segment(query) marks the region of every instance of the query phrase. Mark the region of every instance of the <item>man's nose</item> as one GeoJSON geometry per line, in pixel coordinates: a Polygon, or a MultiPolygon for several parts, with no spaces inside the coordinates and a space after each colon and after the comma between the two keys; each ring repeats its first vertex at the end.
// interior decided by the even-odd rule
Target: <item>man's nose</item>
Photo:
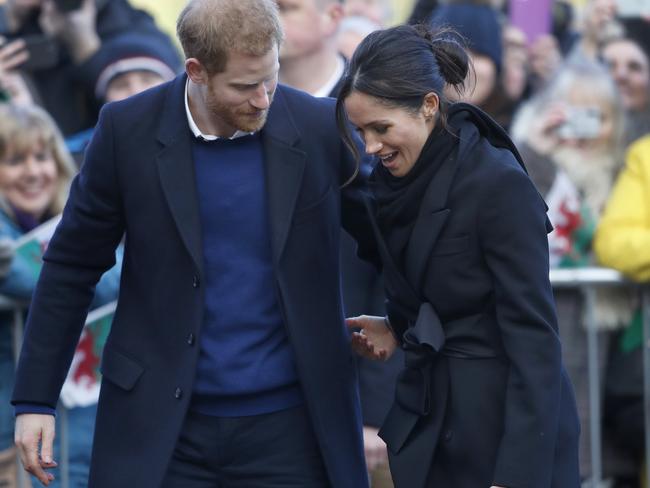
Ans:
{"type": "Polygon", "coordinates": [[[250,103],[256,108],[262,110],[268,109],[270,105],[270,98],[268,89],[265,84],[261,84],[257,89],[254,97],[250,103]]]}

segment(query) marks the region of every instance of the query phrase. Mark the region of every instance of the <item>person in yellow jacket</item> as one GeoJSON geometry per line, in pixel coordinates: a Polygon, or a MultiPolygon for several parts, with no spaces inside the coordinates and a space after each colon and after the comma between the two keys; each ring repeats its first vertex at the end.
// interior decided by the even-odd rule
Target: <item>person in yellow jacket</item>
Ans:
{"type": "MultiPolygon", "coordinates": [[[[650,282],[650,134],[633,143],[627,154],[626,165],[618,178],[596,232],[594,247],[597,258],[601,264],[618,270],[634,281],[650,282]]],[[[644,411],[642,385],[642,349],[643,338],[641,314],[638,310],[630,325],[620,333],[618,340],[613,342],[608,361],[604,392],[604,422],[615,441],[641,466],[644,449],[643,432],[644,411]]]]}
{"type": "Polygon", "coordinates": [[[650,134],[635,142],[628,151],[625,168],[621,173],[615,185],[596,233],[594,244],[596,254],[601,264],[618,270],[635,281],[650,281],[650,134]]]}

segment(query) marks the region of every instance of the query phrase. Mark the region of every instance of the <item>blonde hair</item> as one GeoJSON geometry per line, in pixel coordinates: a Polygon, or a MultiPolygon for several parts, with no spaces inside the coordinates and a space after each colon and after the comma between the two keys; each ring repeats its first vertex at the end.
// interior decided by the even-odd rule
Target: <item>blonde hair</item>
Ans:
{"type": "Polygon", "coordinates": [[[282,41],[283,35],[277,6],[274,0],[190,0],[179,16],[177,23],[177,34],[183,48],[186,58],[196,58],[206,69],[209,75],[224,72],[230,51],[238,51],[249,55],[261,56],[270,51],[274,45],[279,46],[282,41]]]}
{"type": "MultiPolygon", "coordinates": [[[[39,144],[51,152],[58,171],[57,191],[54,199],[47,210],[47,214],[54,215],[61,213],[67,199],[71,181],[76,172],[76,167],[72,157],[66,147],[62,136],[55,122],[46,111],[36,106],[21,106],[13,104],[0,104],[0,160],[12,154],[25,154],[37,148],[39,144]]],[[[0,195],[2,205],[6,210],[8,206],[4,197],[0,195]]]]}
{"type": "Polygon", "coordinates": [[[511,130],[511,134],[514,140],[519,142],[526,140],[528,131],[533,118],[543,111],[545,107],[557,100],[566,100],[571,89],[578,86],[583,90],[595,94],[603,103],[611,108],[612,112],[613,133],[609,144],[610,152],[618,162],[623,160],[624,148],[625,113],[618,89],[608,70],[601,64],[577,55],[572,55],[560,68],[551,82],[538,94],[523,106],[514,118],[511,130]]]}

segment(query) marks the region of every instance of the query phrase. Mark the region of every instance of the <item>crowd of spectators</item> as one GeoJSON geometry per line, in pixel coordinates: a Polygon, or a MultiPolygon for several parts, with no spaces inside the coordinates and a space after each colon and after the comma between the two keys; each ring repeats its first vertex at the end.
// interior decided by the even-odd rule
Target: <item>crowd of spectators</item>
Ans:
{"type": "MultiPolygon", "coordinates": [[[[633,281],[650,281],[650,12],[620,11],[616,0],[550,1],[548,30],[535,34],[511,15],[513,0],[417,0],[407,20],[451,27],[464,39],[471,54],[472,68],[463,97],[450,93],[451,98],[479,106],[510,132],[540,193],[545,198],[555,230],[549,236],[551,267],[608,266],[619,270],[633,281]]],[[[168,19],[169,4],[139,0],[10,0],[0,3],[0,294],[20,302],[28,302],[36,280],[14,251],[14,241],[61,212],[70,182],[80,166],[102,105],[124,99],[174,78],[184,70],[176,42],[141,6],[164,8],[168,19]]],[[[604,473],[611,488],[640,488],[644,449],[641,362],[642,335],[638,296],[627,289],[599,288],[595,313],[601,339],[600,365],[603,381],[604,473]]],[[[286,37],[280,53],[280,81],[317,96],[337,96],[338,83],[357,44],[372,31],[398,22],[391,0],[277,0],[286,37]]],[[[581,474],[586,483],[591,479],[586,337],[583,296],[576,290],[555,292],[565,363],[575,388],[582,423],[581,474]]],[[[393,398],[394,380],[402,358],[398,355],[386,364],[359,362],[367,462],[374,488],[391,487],[385,446],[376,433],[393,398]]],[[[0,486],[16,486],[17,470],[13,439],[13,410],[10,405],[16,337],[12,337],[12,312],[0,312],[0,486]]],[[[384,314],[381,276],[356,258],[350,236],[342,235],[343,291],[347,315],[384,314]]],[[[67,411],[70,486],[85,487],[90,456],[94,406],[67,411]]],[[[98,284],[94,307],[117,298],[121,248],[115,266],[98,284]]]]}

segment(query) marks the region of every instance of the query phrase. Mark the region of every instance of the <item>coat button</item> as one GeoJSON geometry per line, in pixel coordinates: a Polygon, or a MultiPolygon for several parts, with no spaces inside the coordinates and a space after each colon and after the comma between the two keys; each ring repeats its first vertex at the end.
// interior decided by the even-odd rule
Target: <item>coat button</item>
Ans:
{"type": "Polygon", "coordinates": [[[174,393],[174,397],[177,399],[179,399],[181,398],[183,393],[181,388],[177,387],[174,393]]]}
{"type": "Polygon", "coordinates": [[[189,333],[191,334],[188,334],[186,342],[190,346],[194,345],[195,339],[195,337],[193,333],[189,333]]]}
{"type": "Polygon", "coordinates": [[[453,437],[453,433],[451,430],[447,430],[444,435],[444,441],[447,442],[451,441],[451,440],[453,437]]]}
{"type": "Polygon", "coordinates": [[[198,276],[194,275],[192,284],[193,288],[198,288],[200,283],[198,276]]]}

